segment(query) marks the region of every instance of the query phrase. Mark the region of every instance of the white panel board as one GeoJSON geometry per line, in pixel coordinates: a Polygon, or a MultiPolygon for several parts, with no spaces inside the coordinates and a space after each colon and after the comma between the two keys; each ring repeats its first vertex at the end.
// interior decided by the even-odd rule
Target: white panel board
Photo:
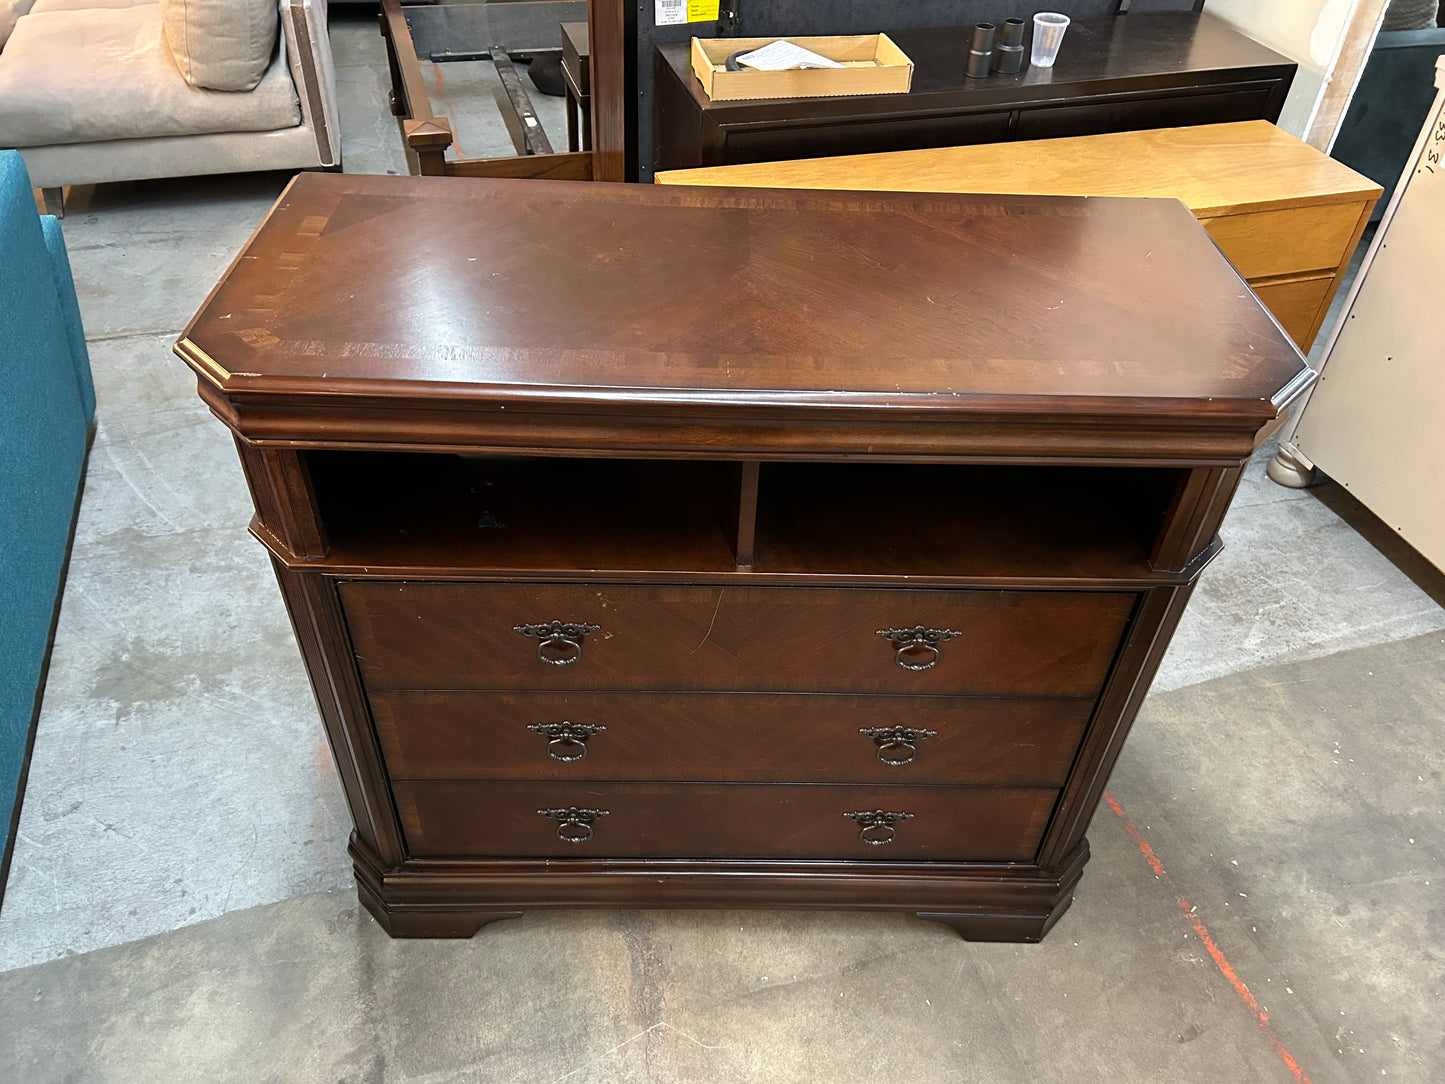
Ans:
{"type": "MultiPolygon", "coordinates": [[[[1291,443],[1319,468],[1338,481],[1436,566],[1445,570],[1445,164],[1445,92],[1438,94],[1406,174],[1363,266],[1322,367],[1322,376],[1297,423],[1291,443]]],[[[1437,87],[1445,76],[1444,68],[1437,73],[1437,87]]]]}

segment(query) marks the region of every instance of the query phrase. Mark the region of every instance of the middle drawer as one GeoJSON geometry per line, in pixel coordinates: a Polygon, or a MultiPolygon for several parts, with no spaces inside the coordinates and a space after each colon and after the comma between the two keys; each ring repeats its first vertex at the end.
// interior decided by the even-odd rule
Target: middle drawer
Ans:
{"type": "Polygon", "coordinates": [[[401,689],[793,691],[1094,697],[1103,683],[1136,599],[1130,593],[990,590],[898,590],[807,588],[384,582],[341,582],[339,593],[367,690],[401,689]]]}
{"type": "Polygon", "coordinates": [[[1062,787],[1094,703],[1088,700],[773,694],[390,691],[371,694],[371,706],[392,779],[624,780],[993,784],[1062,787]]]}

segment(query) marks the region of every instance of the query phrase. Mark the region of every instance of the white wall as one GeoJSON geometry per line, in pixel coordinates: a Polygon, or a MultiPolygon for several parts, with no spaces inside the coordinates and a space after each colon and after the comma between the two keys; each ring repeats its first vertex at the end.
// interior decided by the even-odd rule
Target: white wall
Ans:
{"type": "Polygon", "coordinates": [[[1278,123],[1284,129],[1301,138],[1306,136],[1317,104],[1322,95],[1340,49],[1341,41],[1358,0],[1206,0],[1204,11],[1232,24],[1251,37],[1295,60],[1299,67],[1278,123]]]}

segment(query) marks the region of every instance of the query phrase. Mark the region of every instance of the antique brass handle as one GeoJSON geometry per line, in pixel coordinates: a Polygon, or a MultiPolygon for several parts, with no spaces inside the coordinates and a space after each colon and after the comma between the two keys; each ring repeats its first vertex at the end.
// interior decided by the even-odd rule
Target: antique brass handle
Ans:
{"type": "Polygon", "coordinates": [[[522,624],[514,627],[514,631],[538,639],[537,655],[542,662],[552,665],[568,665],[579,661],[582,656],[582,640],[586,635],[601,630],[599,625],[582,622],[554,621],[549,622],[522,624]]]}
{"type": "Polygon", "coordinates": [[[605,731],[605,726],[586,724],[576,724],[569,721],[563,721],[559,723],[527,725],[528,730],[548,738],[547,753],[554,760],[569,762],[584,760],[589,752],[587,742],[590,737],[605,731]]]}
{"type": "Polygon", "coordinates": [[[895,840],[897,834],[895,825],[904,821],[914,819],[914,814],[903,812],[891,812],[877,810],[846,812],[842,815],[860,825],[859,839],[865,844],[879,846],[891,843],[895,840]]]}
{"type": "Polygon", "coordinates": [[[900,766],[912,763],[917,755],[917,743],[925,739],[938,736],[936,731],[902,726],[860,728],[860,733],[873,739],[877,744],[877,759],[886,765],[900,766]]]}
{"type": "Polygon", "coordinates": [[[941,656],[938,645],[962,635],[959,631],[929,628],[920,625],[910,628],[900,628],[877,630],[877,634],[895,645],[895,663],[904,669],[919,671],[930,669],[937,664],[941,656]]]}
{"type": "Polygon", "coordinates": [[[574,807],[536,810],[539,815],[558,821],[557,836],[560,840],[571,843],[584,843],[591,839],[594,833],[593,823],[601,817],[609,815],[610,811],[601,809],[589,809],[574,807]]]}

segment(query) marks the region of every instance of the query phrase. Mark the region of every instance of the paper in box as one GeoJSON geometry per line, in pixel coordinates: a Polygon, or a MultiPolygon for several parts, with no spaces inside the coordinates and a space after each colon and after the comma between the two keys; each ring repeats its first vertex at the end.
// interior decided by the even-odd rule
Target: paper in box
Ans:
{"type": "Polygon", "coordinates": [[[913,62],[886,34],[845,36],[691,39],[692,68],[711,101],[907,93],[911,85],[913,62]],[[729,71],[724,67],[728,55],[754,50],[782,39],[848,66],[841,69],[823,68],[780,71],[729,71]]]}

